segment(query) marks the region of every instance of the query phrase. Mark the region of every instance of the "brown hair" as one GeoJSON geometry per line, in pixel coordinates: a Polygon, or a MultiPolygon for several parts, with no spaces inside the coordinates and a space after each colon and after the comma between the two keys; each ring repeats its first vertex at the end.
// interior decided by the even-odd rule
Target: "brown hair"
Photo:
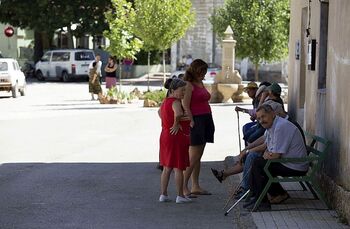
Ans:
{"type": "Polygon", "coordinates": [[[208,64],[204,61],[200,59],[195,59],[190,65],[187,69],[185,73],[184,80],[186,81],[193,82],[197,76],[203,74],[207,71],[208,67],[208,64]]]}

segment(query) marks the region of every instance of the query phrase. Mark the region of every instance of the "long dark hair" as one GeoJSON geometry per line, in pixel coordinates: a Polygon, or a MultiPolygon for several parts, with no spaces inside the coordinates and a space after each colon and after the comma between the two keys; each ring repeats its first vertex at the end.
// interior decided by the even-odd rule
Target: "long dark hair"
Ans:
{"type": "Polygon", "coordinates": [[[208,68],[208,64],[204,61],[201,59],[195,59],[190,65],[187,69],[185,73],[184,80],[187,81],[191,82],[195,81],[195,78],[199,76],[197,75],[205,74],[208,68]]]}

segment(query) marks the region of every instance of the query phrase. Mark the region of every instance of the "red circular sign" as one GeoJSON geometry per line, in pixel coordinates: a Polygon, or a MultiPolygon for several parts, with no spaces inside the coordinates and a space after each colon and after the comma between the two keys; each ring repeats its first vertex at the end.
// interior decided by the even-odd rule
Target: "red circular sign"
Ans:
{"type": "Polygon", "coordinates": [[[4,32],[5,36],[10,37],[12,37],[14,35],[14,31],[13,27],[9,26],[5,28],[4,32]]]}

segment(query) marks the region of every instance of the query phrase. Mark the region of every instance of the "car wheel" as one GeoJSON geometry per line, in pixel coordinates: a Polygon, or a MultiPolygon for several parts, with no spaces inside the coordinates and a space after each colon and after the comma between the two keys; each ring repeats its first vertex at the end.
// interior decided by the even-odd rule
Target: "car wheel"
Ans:
{"type": "Polygon", "coordinates": [[[26,94],[26,84],[24,84],[22,88],[21,87],[20,92],[21,96],[25,96],[26,94]]]}
{"type": "Polygon", "coordinates": [[[63,72],[62,74],[62,78],[63,82],[68,82],[69,80],[69,76],[67,72],[63,72]]]}
{"type": "Polygon", "coordinates": [[[36,74],[37,79],[40,81],[44,81],[45,79],[41,71],[38,71],[36,74]]]}
{"type": "Polygon", "coordinates": [[[17,83],[13,86],[12,87],[12,91],[11,89],[12,93],[12,97],[14,98],[17,98],[18,94],[17,91],[18,93],[18,87],[17,83]]]}

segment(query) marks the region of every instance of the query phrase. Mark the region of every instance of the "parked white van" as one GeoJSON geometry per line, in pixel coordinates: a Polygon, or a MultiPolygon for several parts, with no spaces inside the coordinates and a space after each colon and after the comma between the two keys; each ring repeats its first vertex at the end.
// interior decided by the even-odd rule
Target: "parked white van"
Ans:
{"type": "Polygon", "coordinates": [[[38,80],[53,79],[60,79],[65,82],[70,80],[74,80],[80,78],[88,78],[89,70],[89,64],[95,59],[95,55],[92,50],[82,49],[68,49],[64,50],[55,50],[47,51],[43,56],[40,61],[37,62],[35,66],[35,74],[38,80]]]}

